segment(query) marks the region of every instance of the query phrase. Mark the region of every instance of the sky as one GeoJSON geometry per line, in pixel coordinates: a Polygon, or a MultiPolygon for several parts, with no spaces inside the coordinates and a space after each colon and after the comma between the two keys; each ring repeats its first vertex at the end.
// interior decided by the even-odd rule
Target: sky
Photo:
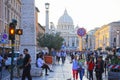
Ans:
{"type": "Polygon", "coordinates": [[[58,23],[58,19],[63,15],[65,9],[67,10],[68,14],[68,15],[72,17],[74,26],[77,26],[85,28],[87,31],[91,30],[97,27],[101,27],[102,26],[110,23],[116,21],[120,21],[120,0],[35,0],[35,6],[38,7],[39,11],[40,11],[38,15],[38,19],[39,23],[43,26],[45,26],[45,3],[50,3],[49,14],[49,22],[53,22],[56,27],[58,23]]]}

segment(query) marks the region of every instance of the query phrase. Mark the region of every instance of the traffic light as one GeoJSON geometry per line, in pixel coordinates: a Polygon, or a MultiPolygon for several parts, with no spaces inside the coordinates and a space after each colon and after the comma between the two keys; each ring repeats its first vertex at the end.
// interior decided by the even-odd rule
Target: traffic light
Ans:
{"type": "Polygon", "coordinates": [[[9,28],[9,40],[14,40],[15,38],[15,25],[12,23],[10,23],[9,28]]]}
{"type": "Polygon", "coordinates": [[[23,30],[21,29],[16,29],[16,34],[18,35],[22,35],[23,34],[23,30]]]}

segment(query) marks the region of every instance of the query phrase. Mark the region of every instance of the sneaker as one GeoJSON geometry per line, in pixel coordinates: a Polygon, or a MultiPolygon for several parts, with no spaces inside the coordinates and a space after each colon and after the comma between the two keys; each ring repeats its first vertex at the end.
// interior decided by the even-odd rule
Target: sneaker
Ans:
{"type": "Polygon", "coordinates": [[[45,74],[47,76],[50,74],[45,74]]]}
{"type": "Polygon", "coordinates": [[[52,70],[50,70],[50,72],[55,72],[52,70]]]}

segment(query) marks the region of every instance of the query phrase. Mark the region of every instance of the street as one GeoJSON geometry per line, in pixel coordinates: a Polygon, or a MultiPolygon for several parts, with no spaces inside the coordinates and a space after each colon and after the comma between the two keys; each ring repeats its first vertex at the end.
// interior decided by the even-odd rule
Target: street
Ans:
{"type": "MultiPolygon", "coordinates": [[[[66,59],[66,60],[65,64],[61,64],[61,61],[60,64],[55,63],[57,64],[55,65],[49,65],[50,67],[54,72],[49,72],[48,74],[50,75],[46,76],[45,76],[44,72],[45,72],[43,69],[43,75],[40,77],[33,77],[33,80],[73,80],[72,75],[72,64],[70,64],[70,60],[68,56],[66,59]]],[[[87,74],[85,70],[85,76],[84,74],[83,80],[89,80],[87,78],[87,74]]],[[[104,73],[103,75],[103,80],[107,80],[107,75],[106,77],[104,73]]],[[[12,80],[21,80],[21,78],[15,78],[12,80]]],[[[95,72],[94,75],[94,80],[96,80],[95,77],[95,72]]],[[[79,80],[79,79],[78,78],[78,80],[79,80]]]]}

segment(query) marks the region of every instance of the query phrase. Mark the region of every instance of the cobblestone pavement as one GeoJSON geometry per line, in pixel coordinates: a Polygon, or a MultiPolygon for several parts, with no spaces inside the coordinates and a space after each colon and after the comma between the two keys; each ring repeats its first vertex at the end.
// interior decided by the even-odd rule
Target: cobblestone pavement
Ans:
{"type": "MultiPolygon", "coordinates": [[[[62,63],[58,64],[56,62],[56,65],[50,65],[50,68],[55,72],[48,72],[49,75],[47,76],[46,77],[44,73],[45,71],[44,69],[43,71],[43,75],[40,77],[32,77],[33,80],[73,80],[72,77],[72,68],[71,70],[72,64],[70,64],[70,61],[67,57],[65,64],[60,64],[62,63]]],[[[85,77],[87,76],[86,72],[83,78],[83,80],[89,80],[85,77]]],[[[108,80],[106,76],[103,76],[103,80],[108,80]]],[[[21,78],[15,78],[12,80],[21,80],[21,78]]],[[[95,74],[94,76],[94,80],[97,80],[95,78],[95,74]]],[[[1,79],[4,80],[10,80],[8,79],[1,79]]],[[[104,75],[104,74],[103,73],[103,75],[104,75]]],[[[79,79],[78,78],[78,80],[79,80],[79,79]]]]}

